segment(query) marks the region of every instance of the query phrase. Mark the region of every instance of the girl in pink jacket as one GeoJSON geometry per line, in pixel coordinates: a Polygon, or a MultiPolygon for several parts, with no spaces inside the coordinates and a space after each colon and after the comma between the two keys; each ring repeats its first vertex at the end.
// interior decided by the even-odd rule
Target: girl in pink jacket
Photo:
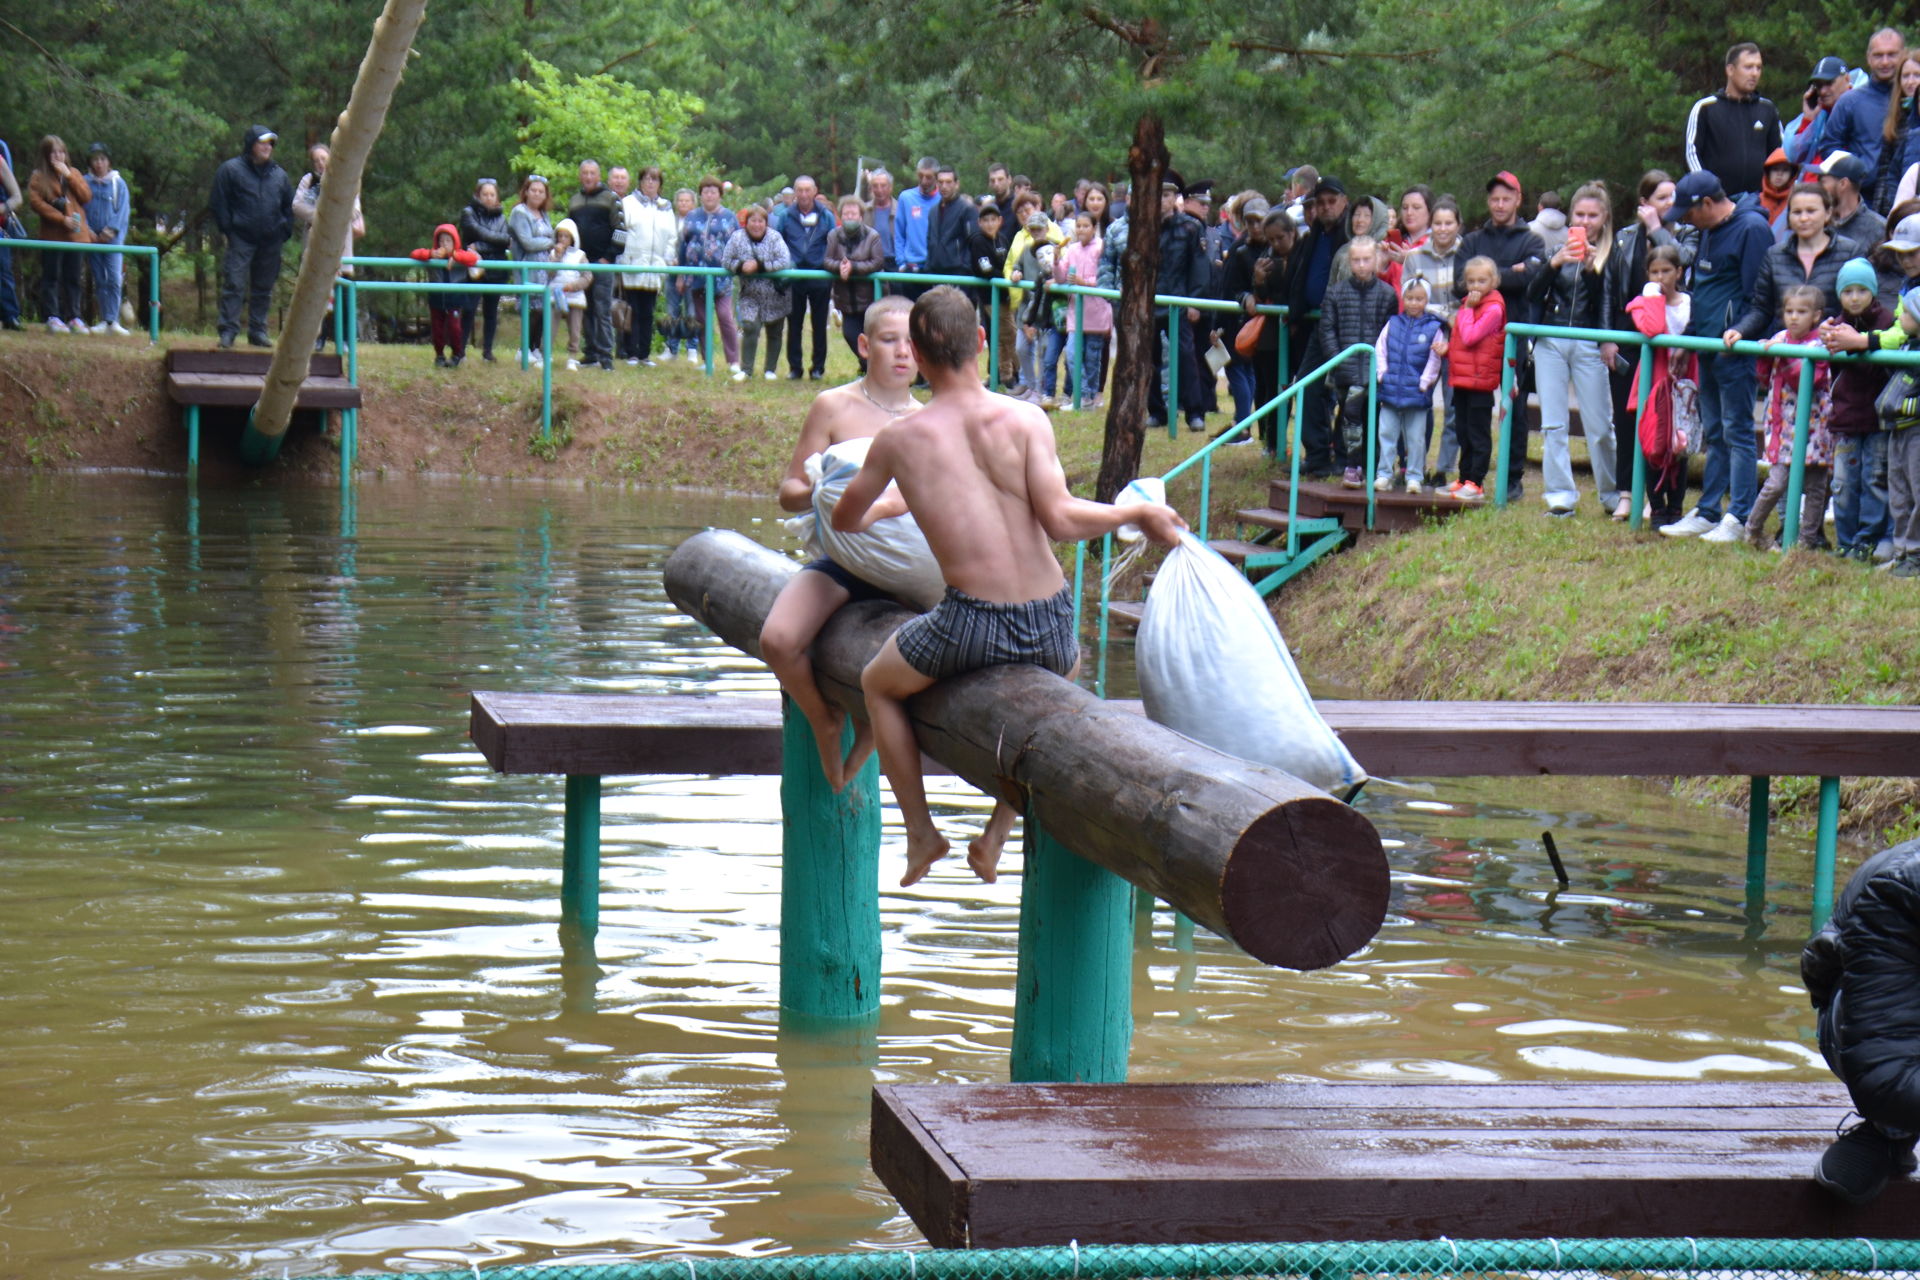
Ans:
{"type": "MultiPolygon", "coordinates": [[[[1100,388],[1104,385],[1106,345],[1112,328],[1112,304],[1106,298],[1067,296],[1068,369],[1070,386],[1079,367],[1085,369],[1090,389],[1074,387],[1083,409],[1101,408],[1100,388]],[[1075,332],[1083,344],[1077,364],[1073,356],[1075,332]],[[1085,328],[1076,330],[1076,300],[1085,328]]],[[[1080,213],[1075,217],[1073,241],[1055,258],[1055,282],[1092,287],[1097,281],[1103,246],[1090,214],[1080,213]]]]}

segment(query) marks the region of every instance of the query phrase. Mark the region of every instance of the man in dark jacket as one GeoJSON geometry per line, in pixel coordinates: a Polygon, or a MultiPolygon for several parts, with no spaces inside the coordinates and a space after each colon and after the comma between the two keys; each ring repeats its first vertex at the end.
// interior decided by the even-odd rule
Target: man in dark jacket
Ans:
{"type": "Polygon", "coordinates": [[[1853,1205],[1871,1202],[1890,1178],[1914,1174],[1916,1133],[1920,1131],[1920,841],[1910,841],[1878,853],[1863,864],[1844,888],[1832,917],[1801,953],[1801,976],[1817,1014],[1819,1046],[1829,1066],[1847,1088],[1860,1122],[1845,1130],[1827,1149],[1815,1168],[1815,1182],[1853,1205]]]}
{"type": "Polygon", "coordinates": [[[261,124],[248,128],[242,152],[224,162],[216,172],[210,197],[210,212],[226,241],[218,315],[219,346],[232,347],[242,322],[243,299],[249,345],[271,347],[268,330],[273,290],[280,272],[284,245],[293,233],[293,191],[285,171],[272,160],[277,135],[261,124]]]}
{"type": "MultiPolygon", "coordinates": [[[[833,214],[818,198],[817,182],[805,174],[794,181],[795,202],[782,221],[780,231],[787,244],[794,268],[824,270],[829,238],[838,225],[833,214]]],[[[811,379],[824,379],[827,354],[827,333],[831,283],[823,280],[793,280],[789,288],[793,302],[788,324],[787,355],[790,380],[801,379],[802,321],[810,308],[812,317],[811,379]]]]}
{"type": "Polygon", "coordinates": [[[1734,195],[1760,191],[1766,158],[1782,143],[1782,126],[1774,103],[1756,93],[1762,70],[1762,55],[1757,45],[1745,41],[1731,47],[1726,55],[1724,89],[1697,101],[1690,110],[1685,131],[1685,156],[1690,172],[1709,171],[1717,175],[1726,191],[1734,195]]]}
{"type": "MultiPolygon", "coordinates": [[[[1669,537],[1699,536],[1714,543],[1739,544],[1757,491],[1757,456],[1753,417],[1758,380],[1753,356],[1699,353],[1699,403],[1705,466],[1700,504],[1688,516],[1659,530],[1669,537]],[[1721,498],[1730,493],[1730,505],[1722,511],[1721,498]]],[[[1687,335],[1719,338],[1736,325],[1754,291],[1773,241],[1772,232],[1753,194],[1731,201],[1713,172],[1688,173],[1678,183],[1671,217],[1694,226],[1701,233],[1693,268],[1692,308],[1687,335]]]]}
{"type": "MultiPolygon", "coordinates": [[[[1903,35],[1891,27],[1874,32],[1865,50],[1868,82],[1845,93],[1833,104],[1822,145],[1827,156],[1841,150],[1858,157],[1866,166],[1871,176],[1863,186],[1882,213],[1891,206],[1890,193],[1879,188],[1885,126],[1891,96],[1897,91],[1896,79],[1906,51],[1903,35]]],[[[1888,174],[1895,185],[1903,175],[1896,156],[1888,174]]]]}
{"type": "MultiPolygon", "coordinates": [[[[1295,250],[1288,297],[1290,341],[1290,378],[1297,379],[1301,371],[1319,362],[1307,358],[1319,349],[1317,316],[1331,279],[1333,259],[1348,238],[1348,196],[1341,180],[1330,175],[1319,178],[1306,198],[1309,221],[1295,250]]],[[[1302,394],[1301,423],[1302,476],[1311,479],[1326,480],[1335,473],[1333,440],[1330,422],[1333,401],[1323,378],[1302,394]]]]}
{"type": "MultiPolygon", "coordinates": [[[[1547,255],[1542,239],[1519,215],[1524,192],[1519,179],[1510,171],[1503,170],[1488,180],[1485,190],[1489,217],[1483,225],[1463,239],[1462,252],[1466,259],[1484,255],[1495,263],[1508,322],[1530,322],[1533,317],[1527,289],[1535,275],[1544,269],[1547,255]]],[[[1529,415],[1523,411],[1531,390],[1530,346],[1526,340],[1516,338],[1513,401],[1516,408],[1506,419],[1512,428],[1512,444],[1508,454],[1507,495],[1510,501],[1521,496],[1526,462],[1529,415]]],[[[1462,287],[1456,278],[1456,292],[1462,287]]]]}
{"type": "MultiPolygon", "coordinates": [[[[616,256],[615,233],[625,231],[620,194],[601,183],[601,168],[597,160],[583,160],[579,167],[579,189],[570,201],[567,216],[573,220],[580,233],[580,248],[589,263],[611,264],[616,256]]],[[[592,272],[586,293],[583,346],[585,362],[610,372],[613,368],[614,346],[612,311],[616,274],[609,272],[592,272]]]]}
{"type": "Polygon", "coordinates": [[[936,176],[939,201],[931,211],[927,236],[927,269],[930,273],[952,275],[969,275],[971,238],[978,225],[973,203],[960,192],[956,171],[949,167],[940,167],[936,176]]]}
{"type": "MultiPolygon", "coordinates": [[[[1159,270],[1154,293],[1159,296],[1196,297],[1206,293],[1211,269],[1206,257],[1205,230],[1199,221],[1181,209],[1182,188],[1176,176],[1169,171],[1170,180],[1163,183],[1162,212],[1159,240],[1159,270]]],[[[1206,391],[1194,341],[1202,312],[1182,308],[1178,334],[1178,400],[1190,430],[1204,431],[1206,391]]],[[[1164,340],[1156,342],[1156,372],[1149,390],[1149,422],[1156,427],[1167,424],[1169,409],[1161,376],[1169,357],[1164,340]]],[[[1171,309],[1156,309],[1161,334],[1165,333],[1171,309]]]]}

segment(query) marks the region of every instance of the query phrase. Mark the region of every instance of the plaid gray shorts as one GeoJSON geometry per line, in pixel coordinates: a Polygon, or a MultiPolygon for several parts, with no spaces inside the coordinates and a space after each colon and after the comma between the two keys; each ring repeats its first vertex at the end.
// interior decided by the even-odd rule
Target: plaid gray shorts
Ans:
{"type": "Polygon", "coordinates": [[[1013,604],[981,601],[949,586],[941,603],[930,612],[908,621],[894,635],[901,656],[919,672],[935,679],[945,679],[989,666],[1017,664],[1038,665],[1064,677],[1080,660],[1071,586],[1065,584],[1055,596],[1013,604]]]}

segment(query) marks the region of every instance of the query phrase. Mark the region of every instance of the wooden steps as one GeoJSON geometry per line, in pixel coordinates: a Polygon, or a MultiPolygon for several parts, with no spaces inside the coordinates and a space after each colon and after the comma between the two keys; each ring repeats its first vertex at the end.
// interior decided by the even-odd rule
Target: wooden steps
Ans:
{"type": "MultiPolygon", "coordinates": [[[[1430,519],[1445,519],[1484,505],[1485,501],[1464,501],[1441,492],[1425,491],[1418,494],[1391,491],[1373,493],[1375,515],[1374,532],[1397,532],[1417,529],[1430,519]]],[[[1343,527],[1355,533],[1365,532],[1369,489],[1350,489],[1337,482],[1301,481],[1296,509],[1302,518],[1337,518],[1343,527]]],[[[1288,509],[1291,481],[1283,477],[1270,482],[1269,509],[1282,514],[1288,509]]]]}

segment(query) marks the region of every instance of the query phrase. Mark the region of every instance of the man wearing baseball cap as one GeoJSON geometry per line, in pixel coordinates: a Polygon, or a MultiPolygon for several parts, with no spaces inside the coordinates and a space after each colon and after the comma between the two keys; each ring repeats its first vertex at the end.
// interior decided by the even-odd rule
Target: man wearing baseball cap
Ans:
{"type": "Polygon", "coordinates": [[[1803,94],[1801,115],[1784,134],[1782,145],[1788,156],[1811,177],[1825,156],[1824,141],[1832,110],[1839,97],[1853,87],[1852,74],[1838,56],[1829,55],[1821,58],[1814,66],[1803,94]]]}
{"type": "Polygon", "coordinates": [[[293,190],[285,172],[272,158],[278,135],[261,124],[248,128],[242,152],[224,162],[215,173],[209,208],[227,243],[221,270],[221,290],[218,314],[219,346],[232,347],[240,327],[244,299],[249,345],[271,347],[268,329],[273,289],[280,273],[284,245],[293,233],[293,190]]]}
{"type": "MultiPolygon", "coordinates": [[[[1751,355],[1698,353],[1699,400],[1705,467],[1700,505],[1680,520],[1659,529],[1668,537],[1701,536],[1705,542],[1739,544],[1757,491],[1757,458],[1753,414],[1757,388],[1755,362],[1751,355]],[[1731,505],[1723,509],[1722,498],[1731,493],[1731,505]]],[[[1755,194],[1729,200],[1718,176],[1707,170],[1684,175],[1676,185],[1670,220],[1694,226],[1700,234],[1693,270],[1692,312],[1686,332],[1689,336],[1719,338],[1737,325],[1774,240],[1755,194]]]]}
{"type": "Polygon", "coordinates": [[[1863,201],[1863,191],[1872,184],[1873,173],[1861,159],[1847,152],[1834,152],[1820,166],[1818,180],[1828,193],[1832,204],[1830,231],[1837,237],[1846,237],[1867,248],[1879,244],[1886,236],[1886,221],[1863,201]]]}
{"type": "MultiPolygon", "coordinates": [[[[1485,185],[1488,220],[1462,240],[1462,257],[1488,256],[1499,270],[1499,286],[1509,323],[1531,321],[1533,312],[1527,294],[1529,281],[1542,270],[1547,256],[1542,238],[1520,217],[1523,189],[1515,173],[1504,169],[1491,177],[1485,185]]],[[[1515,434],[1509,456],[1507,493],[1510,501],[1521,496],[1526,459],[1527,414],[1516,411],[1508,419],[1515,434]]],[[[1516,339],[1514,404],[1523,406],[1532,386],[1528,342],[1516,339]]]]}

